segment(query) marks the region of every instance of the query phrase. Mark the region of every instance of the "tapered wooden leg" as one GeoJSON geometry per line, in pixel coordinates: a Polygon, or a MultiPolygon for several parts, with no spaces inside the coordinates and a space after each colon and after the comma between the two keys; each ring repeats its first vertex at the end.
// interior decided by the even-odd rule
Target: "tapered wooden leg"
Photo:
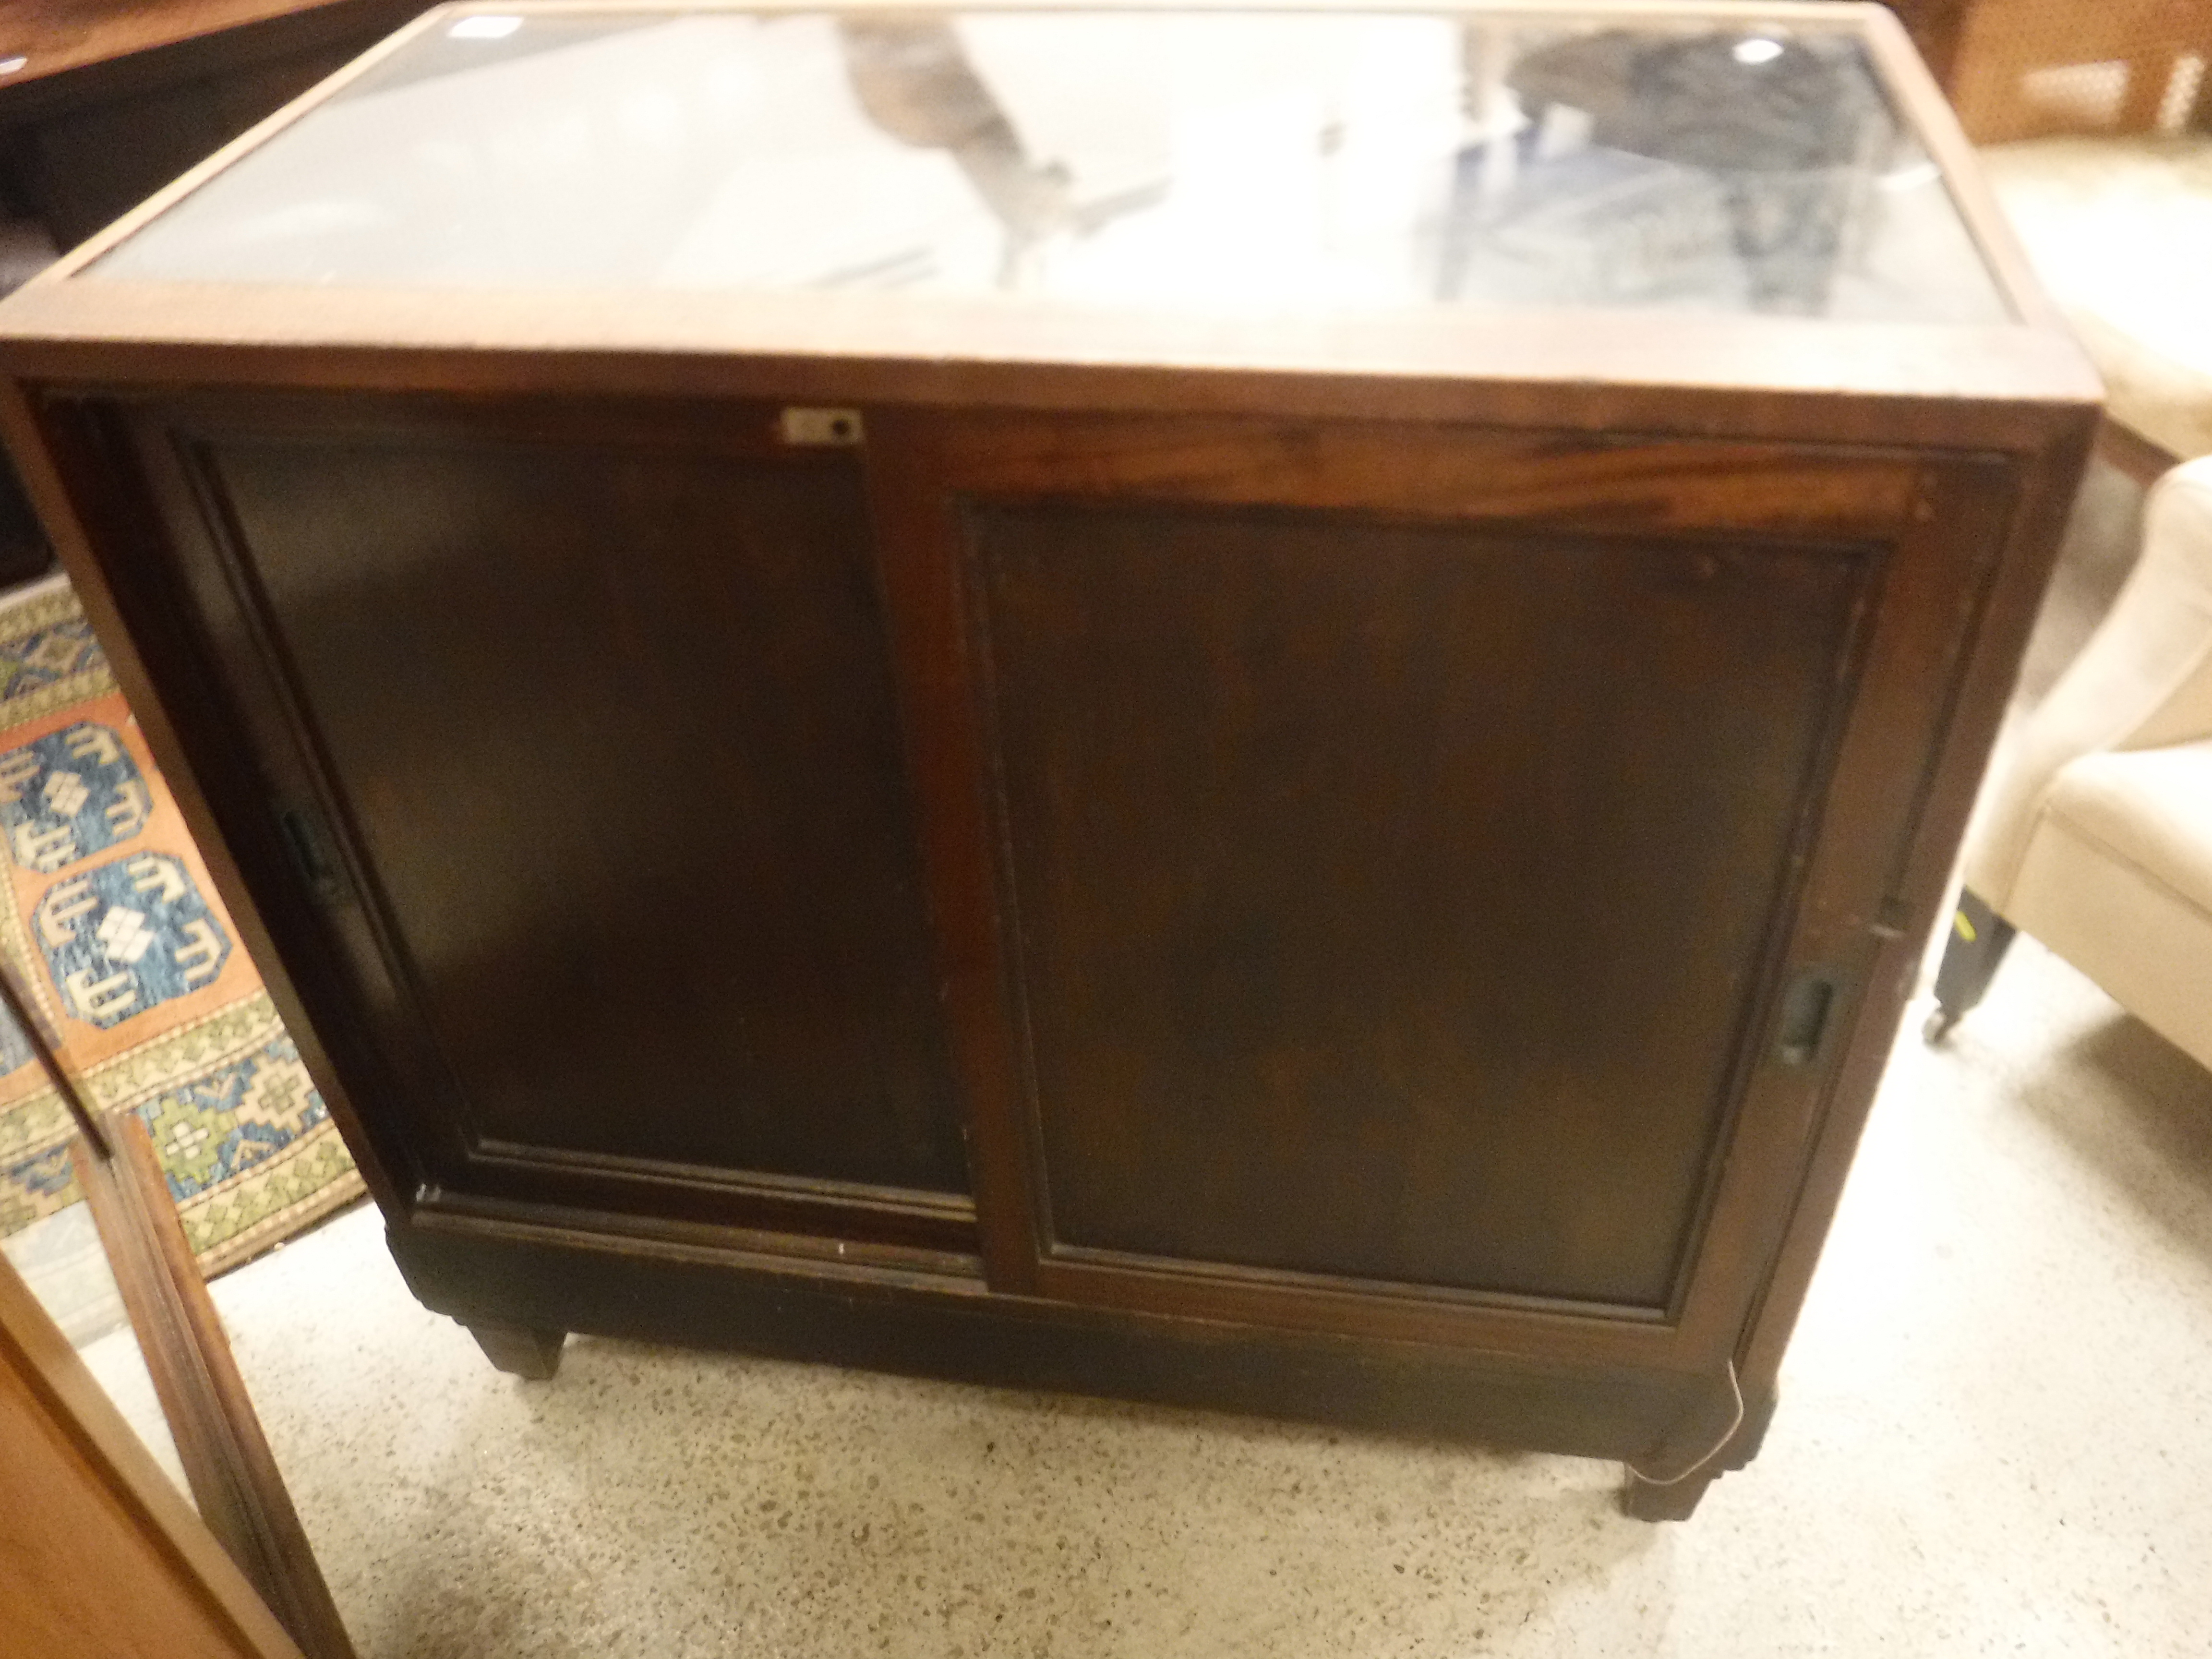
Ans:
{"type": "Polygon", "coordinates": [[[1712,1483],[1724,1474],[1744,1468],[1758,1455],[1778,1403],[1771,1378],[1753,1378],[1740,1398],[1732,1378],[1725,1400],[1717,1392],[1679,1425],[1668,1444],[1655,1449],[1646,1462],[1626,1466],[1620,1499],[1622,1511],[1632,1518],[1653,1522],[1689,1520],[1712,1483]],[[1679,1480],[1650,1480],[1637,1472],[1638,1467],[1660,1474],[1687,1468],[1690,1472],[1679,1480]],[[1713,1436],[1725,1433],[1725,1440],[1715,1446],[1713,1436]]]}
{"type": "Polygon", "coordinates": [[[466,1326],[489,1359],[499,1370],[530,1380],[547,1380],[555,1376],[568,1334],[564,1331],[544,1331],[504,1324],[470,1323],[466,1326]]]}
{"type": "Polygon", "coordinates": [[[1632,1470],[1625,1470],[1620,1501],[1623,1512],[1632,1518],[1651,1522],[1689,1520],[1709,1487],[1724,1470],[1711,1465],[1672,1485],[1662,1485],[1642,1479],[1632,1470]]]}

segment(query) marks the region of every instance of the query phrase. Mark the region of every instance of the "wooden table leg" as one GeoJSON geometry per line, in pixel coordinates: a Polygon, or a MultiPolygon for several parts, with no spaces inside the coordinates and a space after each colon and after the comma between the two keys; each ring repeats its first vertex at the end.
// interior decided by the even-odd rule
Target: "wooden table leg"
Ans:
{"type": "Polygon", "coordinates": [[[1741,1387],[1730,1369],[1727,1399],[1716,1394],[1679,1426],[1670,1441],[1639,1466],[1655,1472],[1685,1470],[1678,1478],[1648,1479],[1638,1473],[1638,1464],[1626,1465],[1619,1499],[1622,1511],[1632,1518],[1652,1522],[1689,1520],[1712,1483],[1723,1474],[1745,1467],[1758,1455],[1777,1404],[1772,1378],[1753,1379],[1748,1389],[1741,1387]]]}
{"type": "Polygon", "coordinates": [[[1651,1522],[1689,1520],[1709,1487],[1724,1470],[1711,1465],[1675,1483],[1665,1485],[1645,1480],[1631,1470],[1625,1470],[1620,1501],[1623,1512],[1632,1518],[1651,1522]]]}
{"type": "Polygon", "coordinates": [[[489,1359],[500,1370],[529,1380],[547,1380],[555,1376],[568,1334],[564,1331],[547,1331],[504,1324],[464,1322],[489,1359]]]}

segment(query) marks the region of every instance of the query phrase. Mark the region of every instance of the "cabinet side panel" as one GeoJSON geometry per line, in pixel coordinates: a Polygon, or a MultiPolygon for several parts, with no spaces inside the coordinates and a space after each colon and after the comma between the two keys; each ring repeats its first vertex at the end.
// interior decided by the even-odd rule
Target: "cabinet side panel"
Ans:
{"type": "Polygon", "coordinates": [[[1057,1247],[1657,1309],[1674,1294],[1810,804],[1822,786],[1874,555],[1868,548],[1537,536],[1319,514],[985,504],[969,516],[1052,1237],[1057,1247]]]}
{"type": "Polygon", "coordinates": [[[398,975],[444,1063],[464,1139],[514,1156],[576,1154],[940,1192],[965,1190],[965,1162],[943,1048],[860,472],[850,457],[765,459],[684,444],[475,434],[450,418],[411,430],[398,418],[380,427],[181,427],[176,433],[249,605],[258,611],[324,769],[398,975]]]}

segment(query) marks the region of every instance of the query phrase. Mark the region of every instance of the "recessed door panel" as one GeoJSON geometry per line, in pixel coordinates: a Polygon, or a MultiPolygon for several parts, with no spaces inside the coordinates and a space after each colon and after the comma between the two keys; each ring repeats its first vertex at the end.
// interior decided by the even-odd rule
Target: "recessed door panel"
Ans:
{"type": "Polygon", "coordinates": [[[1659,1310],[1674,1292],[1850,684],[1848,668],[1875,556],[1869,548],[1694,538],[1553,535],[1338,513],[1003,502],[969,509],[969,577],[996,775],[1008,933],[1030,1076],[1048,1249],[1659,1310]]]}
{"type": "Polygon", "coordinates": [[[649,442],[605,433],[507,436],[446,418],[421,424],[201,422],[175,435],[225,539],[231,575],[297,704],[294,724],[318,755],[336,821],[328,832],[354,849],[404,1017],[420,1022],[451,1087],[442,1103],[471,1146],[514,1162],[688,1169],[956,1194],[967,1188],[964,1154],[939,1022],[915,843],[858,459],[850,453],[781,455],[717,444],[713,418],[649,442]]]}

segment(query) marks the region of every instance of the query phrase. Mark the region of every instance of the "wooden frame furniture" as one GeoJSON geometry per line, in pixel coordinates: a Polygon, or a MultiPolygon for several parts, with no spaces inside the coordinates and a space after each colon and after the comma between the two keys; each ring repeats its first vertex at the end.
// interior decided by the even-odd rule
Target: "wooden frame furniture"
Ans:
{"type": "Polygon", "coordinates": [[[1963,8],[1954,28],[1953,65],[1944,82],[1963,128],[1976,143],[1991,144],[2057,133],[2212,131],[2212,4],[2206,0],[1975,0],[1963,8]]]}
{"type": "MultiPolygon", "coordinates": [[[[544,1376],[570,1329],[1486,1437],[1628,1462],[1635,1513],[1674,1517],[1758,1446],[1780,1361],[1897,1022],[2098,416],[2096,380],[2027,274],[1903,31],[1875,6],[1724,4],[1087,21],[1089,48],[1023,59],[1090,74],[1131,46],[1148,85],[1215,86],[1193,63],[1389,61],[1383,100],[1334,82],[1336,115],[1266,155],[1278,185],[1208,197],[1189,172],[1085,198],[1098,145],[1049,158],[1009,64],[1062,22],[986,8],[937,17],[543,5],[437,11],[0,305],[5,431],[238,922],[364,1170],[416,1293],[473,1327],[496,1364],[544,1376]],[[820,86],[756,142],[903,172],[883,212],[943,203],[940,240],[856,281],[657,281],[584,266],[658,247],[651,188],[617,191],[624,230],[579,246],[510,194],[493,234],[283,238],[416,210],[376,166],[305,217],[275,179],[291,156],[386,154],[349,124],[434,100],[470,50],[511,36],[539,76],[677,58],[728,86],[820,86]],[[1321,188],[1399,143],[1417,88],[1474,137],[1441,167],[1462,240],[1376,240],[1377,191],[1321,188]],[[1632,216],[1549,217],[1589,178],[1661,196],[1626,274],[1678,262],[1656,300],[1577,252],[1632,216]],[[1752,78],[1770,64],[1828,115],[1712,139],[1686,109],[1766,109],[1752,78]],[[1264,242],[1265,303],[1194,301],[1187,291],[1264,242]],[[1608,101],[1656,52],[1687,102],[1608,101]],[[1176,237],[1235,222],[1211,263],[1173,264],[1176,237]],[[983,203],[1009,228],[1003,253],[971,258],[983,203]],[[422,256],[468,270],[421,282],[377,263],[422,256]],[[246,255],[226,215],[276,206],[246,255]],[[320,278],[240,283],[264,258],[320,278]]],[[[1243,180],[1244,105],[1183,112],[1184,156],[1243,180]]],[[[790,241],[838,222],[816,173],[790,241]]],[[[744,264],[763,239],[684,241],[744,264]]]]}
{"type": "Polygon", "coordinates": [[[71,1146],[71,1163],[89,1204],[199,1513],[255,1590],[309,1659],[354,1659],[354,1650],[229,1349],[218,1314],[198,1272],[144,1122],[128,1113],[107,1123],[113,1154],[106,1158],[82,1139],[71,1146]]]}
{"type": "Polygon", "coordinates": [[[303,1659],[295,1644],[158,1465],[9,1263],[0,1259],[0,1614],[19,1650],[52,1659],[303,1659]]]}
{"type": "Polygon", "coordinates": [[[32,1434],[0,1469],[0,1498],[30,1522],[9,1537],[0,1597],[10,1629],[43,1631],[39,1653],[208,1651],[303,1654],[306,1659],[354,1659],[354,1651],[262,1431],[177,1214],[145,1125],[135,1114],[100,1114],[37,1006],[0,963],[0,1004],[78,1126],[70,1156],[198,1514],[187,1509],[11,1267],[0,1261],[0,1352],[14,1372],[5,1379],[11,1415],[30,1407],[74,1453],[58,1471],[32,1434]],[[112,1511],[94,1522],[87,1510],[112,1511]]]}

